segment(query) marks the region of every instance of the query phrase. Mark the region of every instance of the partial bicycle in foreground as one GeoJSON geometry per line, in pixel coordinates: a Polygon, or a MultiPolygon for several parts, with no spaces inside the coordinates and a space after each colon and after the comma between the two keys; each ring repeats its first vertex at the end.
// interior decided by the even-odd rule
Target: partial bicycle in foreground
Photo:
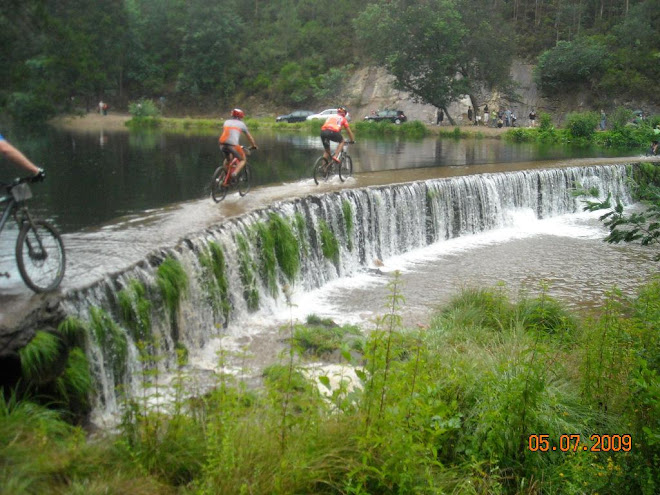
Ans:
{"type": "MultiPolygon", "coordinates": [[[[223,162],[215,171],[211,180],[211,193],[212,199],[216,202],[222,201],[226,196],[230,189],[235,187],[238,191],[240,196],[244,196],[249,192],[251,173],[249,163],[246,163],[242,170],[236,177],[232,177],[232,173],[236,168],[239,162],[238,158],[227,149],[222,149],[224,157],[223,162]]],[[[242,147],[246,154],[249,155],[249,150],[254,149],[243,146],[242,147]]]]}
{"type": "Polygon", "coordinates": [[[331,157],[328,161],[323,155],[316,160],[313,171],[314,180],[317,185],[323,181],[327,181],[336,174],[337,174],[342,182],[343,182],[353,174],[353,166],[352,159],[348,151],[349,144],[353,144],[355,141],[345,141],[344,145],[339,157],[339,162],[334,161],[331,157]]]}
{"type": "MultiPolygon", "coordinates": [[[[33,196],[29,183],[43,180],[43,173],[38,176],[18,179],[9,184],[0,184],[0,204],[3,208],[2,215],[0,219],[0,234],[11,216],[18,226],[18,235],[15,248],[15,257],[19,272],[26,285],[35,292],[39,293],[53,291],[60,285],[65,273],[66,257],[63,243],[60,233],[49,221],[33,218],[25,202],[33,196]]],[[[0,273],[0,277],[10,277],[9,272],[0,273]]]]}

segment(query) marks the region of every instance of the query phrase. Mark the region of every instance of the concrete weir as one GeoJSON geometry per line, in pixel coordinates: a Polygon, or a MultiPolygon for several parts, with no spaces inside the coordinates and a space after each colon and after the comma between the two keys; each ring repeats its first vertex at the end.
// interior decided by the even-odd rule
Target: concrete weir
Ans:
{"type": "Polygon", "coordinates": [[[60,322],[72,316],[88,327],[84,344],[97,390],[94,408],[111,412],[118,410],[117,386],[128,396],[138,389],[142,364],[139,358],[138,340],[148,336],[164,370],[175,368],[177,349],[197,350],[222,333],[228,323],[239,321],[257,309],[280,304],[290,283],[304,290],[314,290],[334,280],[369,269],[374,259],[383,259],[446,240],[508,226],[512,212],[527,209],[540,219],[580,211],[583,205],[573,193],[577,184],[598,190],[602,199],[610,193],[627,204],[631,202],[627,181],[631,164],[615,164],[556,168],[426,179],[405,183],[322,189],[309,186],[310,194],[284,200],[273,187],[254,192],[250,210],[236,198],[230,197],[219,207],[208,200],[192,202],[117,223],[97,232],[72,234],[64,237],[71,263],[63,288],[56,294],[31,296],[23,290],[1,296],[0,337],[0,363],[5,371],[4,384],[10,384],[21,374],[17,352],[40,330],[56,332],[60,322]],[[174,304],[165,285],[176,285],[174,304]],[[294,248],[283,254],[281,247],[294,248]]]}

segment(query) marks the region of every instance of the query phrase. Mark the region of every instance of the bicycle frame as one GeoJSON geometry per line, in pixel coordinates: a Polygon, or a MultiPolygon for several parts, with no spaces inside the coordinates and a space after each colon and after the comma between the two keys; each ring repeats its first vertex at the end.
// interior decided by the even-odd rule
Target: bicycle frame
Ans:
{"type": "Polygon", "coordinates": [[[0,219],[0,234],[7,223],[10,216],[13,212],[16,223],[20,226],[25,220],[31,221],[29,214],[23,206],[23,201],[18,201],[12,193],[13,187],[2,186],[8,195],[8,197],[0,203],[1,204],[6,202],[5,208],[0,219]],[[23,217],[18,216],[20,211],[23,217]]]}
{"type": "Polygon", "coordinates": [[[227,172],[224,179],[223,184],[224,186],[228,186],[230,183],[232,178],[231,173],[232,170],[235,169],[239,161],[237,157],[232,154],[232,158],[225,166],[225,168],[227,172]]]}
{"type": "MultiPolygon", "coordinates": [[[[229,186],[231,182],[232,177],[231,171],[236,168],[236,167],[240,159],[230,151],[222,149],[225,156],[225,161],[223,164],[227,173],[225,174],[225,178],[223,182],[223,186],[229,186]]],[[[249,154],[249,149],[245,146],[241,146],[245,153],[246,157],[246,162],[245,167],[248,167],[247,161],[247,157],[250,153],[249,154]]]]}

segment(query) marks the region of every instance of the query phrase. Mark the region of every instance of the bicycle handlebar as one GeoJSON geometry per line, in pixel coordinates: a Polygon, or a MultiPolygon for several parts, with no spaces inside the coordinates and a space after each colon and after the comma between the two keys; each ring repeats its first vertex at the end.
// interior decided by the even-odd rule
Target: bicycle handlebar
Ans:
{"type": "Polygon", "coordinates": [[[9,183],[0,183],[0,187],[11,188],[24,183],[34,183],[43,181],[45,178],[45,172],[43,169],[39,169],[39,171],[36,175],[18,178],[14,179],[9,183]]]}

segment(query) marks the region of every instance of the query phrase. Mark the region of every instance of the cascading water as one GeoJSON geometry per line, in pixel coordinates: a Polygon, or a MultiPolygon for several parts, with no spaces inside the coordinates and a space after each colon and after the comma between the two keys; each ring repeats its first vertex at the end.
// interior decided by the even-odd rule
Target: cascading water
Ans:
{"type": "Polygon", "coordinates": [[[625,165],[563,168],[469,176],[359,189],[347,189],[340,192],[291,200],[210,227],[194,236],[181,240],[176,246],[155,252],[141,263],[70,295],[64,305],[67,313],[90,323],[87,351],[97,383],[96,414],[116,414],[120,396],[135,396],[139,393],[144,366],[158,366],[163,372],[177,367],[177,352],[201,349],[211,338],[221,335],[228,322],[239,322],[256,309],[276,308],[283,304],[288,285],[295,285],[297,290],[310,291],[340,277],[348,277],[371,266],[376,259],[385,259],[447,239],[509,226],[514,214],[523,210],[542,218],[581,211],[581,200],[573,194],[578,183],[584,189],[597,188],[602,199],[610,193],[628,205],[631,201],[626,182],[631,167],[625,165]],[[160,356],[157,361],[144,360],[144,341],[151,356],[160,356]]]}

